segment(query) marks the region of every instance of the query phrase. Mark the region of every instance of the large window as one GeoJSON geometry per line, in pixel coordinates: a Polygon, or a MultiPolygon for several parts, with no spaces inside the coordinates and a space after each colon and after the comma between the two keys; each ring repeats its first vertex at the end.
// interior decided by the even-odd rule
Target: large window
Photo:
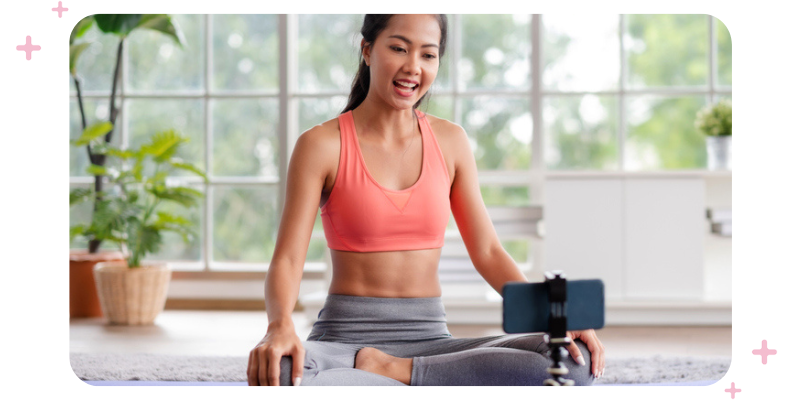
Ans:
{"type": "MultiPolygon", "coordinates": [[[[615,172],[697,170],[705,168],[704,138],[692,127],[696,112],[706,103],[731,95],[731,39],[724,25],[709,15],[450,15],[449,44],[430,98],[422,110],[461,124],[468,133],[479,169],[482,193],[487,205],[521,206],[540,203],[544,176],[565,171],[615,172]]],[[[174,260],[176,269],[203,271],[265,271],[272,256],[285,190],[284,179],[291,151],[298,135],[315,124],[335,117],[344,106],[359,54],[361,15],[175,15],[188,43],[183,49],[157,33],[137,30],[126,42],[118,102],[122,106],[114,141],[121,146],[136,146],[156,131],[173,128],[192,138],[181,157],[201,165],[209,172],[210,182],[189,181],[207,194],[202,207],[185,214],[201,226],[201,240],[189,245],[166,234],[162,252],[150,258],[174,260]]],[[[93,121],[107,118],[116,40],[94,28],[85,36],[96,43],[86,51],[77,68],[82,79],[87,117],[93,121]]],[[[85,172],[88,162],[85,149],[71,148],[71,187],[90,186],[93,178],[85,172]]],[[[327,250],[318,214],[307,257],[309,263],[321,262],[327,250]]],[[[73,138],[80,134],[80,119],[73,86],[70,133],[73,138]]],[[[71,210],[72,221],[87,221],[92,207],[88,202],[71,210]]],[[[527,245],[508,242],[506,247],[516,260],[527,258],[527,245]]],[[[450,231],[457,229],[451,217],[450,231]]],[[[71,247],[86,246],[76,241],[71,247]]]]}

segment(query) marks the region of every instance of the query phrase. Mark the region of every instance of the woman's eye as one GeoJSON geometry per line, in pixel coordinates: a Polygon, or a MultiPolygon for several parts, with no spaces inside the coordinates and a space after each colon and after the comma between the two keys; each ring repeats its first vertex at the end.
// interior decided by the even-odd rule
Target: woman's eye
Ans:
{"type": "Polygon", "coordinates": [[[393,49],[395,51],[404,51],[404,49],[399,47],[394,46],[390,48],[393,49]]]}
{"type": "Polygon", "coordinates": [[[426,54],[425,57],[429,59],[435,59],[436,57],[436,55],[430,54],[426,54]]]}

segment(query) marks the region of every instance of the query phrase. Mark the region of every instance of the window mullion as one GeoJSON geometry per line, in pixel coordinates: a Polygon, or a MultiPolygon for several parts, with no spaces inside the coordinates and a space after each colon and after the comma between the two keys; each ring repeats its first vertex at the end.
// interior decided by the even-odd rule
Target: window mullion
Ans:
{"type": "Polygon", "coordinates": [[[530,64],[531,72],[530,100],[529,109],[533,120],[531,148],[531,169],[533,173],[529,185],[530,201],[534,204],[544,204],[544,173],[546,169],[543,157],[543,151],[545,143],[543,132],[543,102],[541,84],[542,59],[541,32],[541,14],[532,14],[530,24],[531,55],[530,64]]]}
{"type": "MultiPolygon", "coordinates": [[[[206,52],[204,71],[204,134],[206,151],[204,160],[205,164],[205,170],[208,176],[212,176],[213,154],[213,118],[210,104],[211,76],[213,72],[213,48],[212,44],[213,24],[212,17],[206,13],[204,22],[205,26],[204,45],[206,52]]],[[[203,205],[204,225],[203,223],[204,232],[202,244],[202,262],[204,271],[210,271],[210,266],[213,255],[213,248],[212,244],[213,232],[213,190],[208,183],[204,183],[205,193],[203,205]]]]}
{"type": "Polygon", "coordinates": [[[453,39],[452,37],[453,47],[451,63],[451,83],[453,90],[453,116],[455,124],[463,125],[462,116],[462,108],[460,95],[462,90],[460,87],[459,74],[459,64],[462,54],[461,48],[462,36],[462,29],[461,14],[453,14],[453,39]]]}
{"type": "Polygon", "coordinates": [[[627,60],[626,56],[624,38],[626,30],[625,15],[619,14],[619,30],[618,34],[619,38],[620,62],[620,72],[618,90],[618,118],[617,127],[618,149],[618,171],[625,171],[625,137],[627,133],[625,118],[626,118],[625,105],[626,91],[625,79],[627,75],[627,60]]]}
{"type": "Polygon", "coordinates": [[[716,24],[715,18],[710,14],[708,15],[709,27],[709,72],[708,101],[713,102],[716,91],[717,84],[717,62],[718,64],[717,55],[716,24]]]}

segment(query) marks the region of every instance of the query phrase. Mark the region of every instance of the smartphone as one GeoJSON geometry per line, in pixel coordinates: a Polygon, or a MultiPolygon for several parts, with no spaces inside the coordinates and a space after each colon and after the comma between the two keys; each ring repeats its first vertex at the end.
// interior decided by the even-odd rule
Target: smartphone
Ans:
{"type": "MultiPolygon", "coordinates": [[[[503,286],[503,330],[507,333],[522,333],[547,332],[549,328],[550,305],[548,301],[547,287],[545,283],[532,283],[512,282],[503,286]]],[[[566,311],[568,331],[591,329],[601,329],[604,325],[604,287],[601,280],[567,280],[566,286],[567,292],[566,311]]]]}

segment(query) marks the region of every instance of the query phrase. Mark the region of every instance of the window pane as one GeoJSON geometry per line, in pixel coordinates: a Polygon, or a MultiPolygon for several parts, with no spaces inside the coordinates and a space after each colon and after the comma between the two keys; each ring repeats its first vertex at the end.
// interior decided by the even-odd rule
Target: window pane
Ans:
{"type": "Polygon", "coordinates": [[[445,48],[445,54],[439,59],[439,67],[436,78],[430,90],[429,90],[434,96],[439,92],[447,90],[452,90],[452,78],[450,72],[450,65],[452,62],[453,47],[452,42],[454,22],[454,18],[453,14],[447,14],[448,22],[447,20],[448,41],[445,48]]]}
{"type": "MultiPolygon", "coordinates": [[[[175,156],[204,169],[204,152],[205,148],[203,130],[204,121],[202,100],[172,100],[152,99],[142,100],[129,98],[126,102],[126,109],[128,116],[129,147],[134,149],[150,141],[150,137],[157,132],[173,129],[178,133],[189,138],[188,142],[182,144],[175,156]]],[[[179,170],[173,174],[177,176],[196,176],[190,172],[179,170]]]]}
{"type": "Polygon", "coordinates": [[[674,97],[639,96],[626,100],[628,133],[626,139],[626,170],[683,169],[705,168],[706,162],[705,137],[693,126],[696,114],[706,103],[704,96],[674,97]]]}
{"type": "Polygon", "coordinates": [[[545,164],[548,169],[560,170],[575,169],[587,169],[612,170],[617,169],[618,160],[617,129],[617,97],[611,96],[583,95],[585,96],[551,96],[543,98],[544,152],[545,164]]]}
{"type": "Polygon", "coordinates": [[[218,186],[213,188],[213,197],[212,201],[214,215],[213,238],[213,261],[252,263],[268,263],[271,259],[273,254],[279,220],[277,209],[278,197],[278,189],[274,187],[244,187],[218,186]]]}
{"type": "Polygon", "coordinates": [[[520,239],[516,240],[505,240],[501,241],[502,246],[513,259],[518,263],[526,263],[529,259],[529,240],[523,240],[520,239]]]}
{"type": "Polygon", "coordinates": [[[531,160],[531,146],[533,123],[527,98],[509,98],[481,96],[462,100],[463,120],[463,126],[468,135],[478,168],[482,170],[510,170],[529,169],[531,160]]]}
{"type": "Polygon", "coordinates": [[[542,75],[542,85],[545,90],[582,91],[616,90],[619,85],[620,64],[619,27],[619,15],[614,15],[571,14],[542,15],[543,70],[542,75]]]}
{"type": "Polygon", "coordinates": [[[170,37],[157,31],[146,29],[138,29],[131,34],[127,42],[129,67],[126,88],[135,91],[192,90],[202,89],[205,52],[204,39],[204,15],[173,15],[173,20],[183,32],[186,42],[183,48],[170,37]]]}
{"type": "Polygon", "coordinates": [[[703,85],[708,82],[708,18],[704,15],[626,15],[627,29],[623,42],[628,65],[627,83],[633,88],[668,86],[692,86],[703,85]]]}
{"type": "Polygon", "coordinates": [[[716,24],[717,46],[718,82],[721,86],[732,86],[732,43],[730,33],[724,23],[714,17],[716,24]]]}
{"type": "MultiPolygon", "coordinates": [[[[88,98],[84,98],[83,103],[87,125],[109,120],[109,99],[88,98]]],[[[90,164],[86,146],[76,147],[69,143],[70,159],[70,176],[90,176],[86,173],[86,169],[90,164]]],[[[77,98],[70,98],[70,139],[74,140],[79,138],[83,132],[81,118],[77,98]]],[[[121,143],[121,129],[117,128],[112,135],[112,145],[119,147],[121,143]]],[[[121,106],[121,99],[118,98],[115,104],[117,108],[121,106]]],[[[118,125],[122,120],[121,114],[116,117],[118,125]]]]}
{"type": "Polygon", "coordinates": [[[302,92],[315,92],[336,91],[349,93],[352,81],[358,68],[361,36],[360,31],[364,16],[360,14],[340,14],[334,15],[314,14],[298,15],[298,38],[297,42],[298,62],[298,90],[302,92]]]}
{"type": "Polygon", "coordinates": [[[279,53],[277,28],[278,24],[278,15],[259,15],[212,15],[213,37],[213,61],[211,85],[213,89],[241,91],[266,90],[278,90],[278,58],[279,53]]]}
{"type": "MultiPolygon", "coordinates": [[[[118,47],[119,43],[119,38],[112,34],[105,34],[101,32],[95,23],[82,37],[77,39],[75,44],[84,43],[92,43],[81,55],[76,66],[77,75],[79,76],[82,92],[89,91],[102,91],[110,94],[112,88],[114,68],[115,68],[118,47]]],[[[75,92],[75,87],[71,75],[69,78],[71,91],[75,92]]]]}
{"type": "Polygon", "coordinates": [[[485,205],[488,206],[526,206],[530,204],[529,191],[529,187],[506,187],[482,185],[480,188],[482,197],[485,205]]]}
{"type": "Polygon", "coordinates": [[[339,114],[346,106],[347,98],[340,96],[326,98],[318,98],[300,99],[298,106],[298,127],[300,134],[314,126],[334,118],[337,118],[339,114]]]}
{"type": "MultiPolygon", "coordinates": [[[[306,262],[323,262],[325,253],[328,251],[326,238],[322,237],[320,238],[312,238],[310,241],[306,257],[306,262]]],[[[320,234],[324,236],[324,230],[319,209],[317,211],[315,222],[313,228],[313,232],[316,234],[320,234]]]]}
{"type": "Polygon", "coordinates": [[[276,99],[218,99],[211,102],[213,117],[213,174],[219,176],[263,176],[272,177],[278,175],[279,151],[279,140],[277,132],[278,116],[278,103],[276,99]]]}
{"type": "Polygon", "coordinates": [[[418,109],[423,112],[441,118],[451,121],[454,121],[453,108],[453,102],[454,100],[452,96],[438,95],[434,94],[421,104],[418,109]]]}
{"type": "Polygon", "coordinates": [[[526,14],[512,15],[488,15],[462,14],[463,33],[462,46],[462,58],[459,62],[459,85],[463,88],[500,88],[527,89],[530,85],[530,54],[531,50],[530,33],[530,24],[531,16],[526,14]]]}
{"type": "MultiPolygon", "coordinates": [[[[188,208],[175,202],[167,201],[162,201],[157,209],[159,211],[186,218],[193,224],[192,231],[197,235],[194,237],[189,236],[190,242],[185,244],[182,235],[172,232],[162,232],[163,243],[159,252],[155,254],[151,254],[147,256],[147,260],[188,261],[201,261],[201,249],[203,241],[203,207],[204,199],[200,199],[196,207],[188,208]]],[[[188,185],[188,187],[204,192],[204,187],[201,185],[188,185]]]]}

